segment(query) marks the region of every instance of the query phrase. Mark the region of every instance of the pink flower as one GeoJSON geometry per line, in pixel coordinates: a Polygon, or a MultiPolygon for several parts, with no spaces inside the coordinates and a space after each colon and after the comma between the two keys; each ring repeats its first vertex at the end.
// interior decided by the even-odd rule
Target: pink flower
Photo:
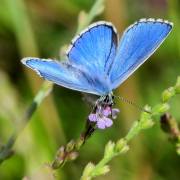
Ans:
{"type": "Polygon", "coordinates": [[[95,113],[91,113],[88,117],[89,121],[94,122],[96,122],[97,128],[102,129],[104,129],[112,126],[113,122],[112,119],[116,119],[117,118],[117,114],[120,112],[119,109],[112,109],[111,106],[107,106],[103,107],[104,106],[98,106],[95,113]]]}
{"type": "Polygon", "coordinates": [[[97,120],[97,114],[91,113],[88,117],[88,119],[92,122],[96,122],[97,120]]]}
{"type": "Polygon", "coordinates": [[[107,117],[112,114],[111,113],[112,110],[110,106],[107,106],[107,108],[106,106],[104,110],[103,108],[103,115],[107,117]]]}
{"type": "Polygon", "coordinates": [[[110,118],[104,117],[100,119],[98,119],[97,123],[97,127],[100,129],[104,129],[108,127],[111,127],[113,123],[113,122],[110,118]]]}
{"type": "Polygon", "coordinates": [[[113,109],[112,110],[112,118],[115,119],[116,119],[118,114],[120,111],[119,109],[115,108],[113,109]]]}

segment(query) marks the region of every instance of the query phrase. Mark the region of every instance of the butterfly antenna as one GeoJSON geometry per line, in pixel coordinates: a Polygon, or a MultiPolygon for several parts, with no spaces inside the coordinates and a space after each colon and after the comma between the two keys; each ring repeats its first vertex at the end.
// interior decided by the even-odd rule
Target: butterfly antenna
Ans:
{"type": "Polygon", "coordinates": [[[135,107],[142,112],[150,113],[151,115],[151,112],[147,110],[133,102],[129,100],[124,98],[124,97],[114,95],[114,97],[115,97],[126,103],[127,103],[135,107]]]}

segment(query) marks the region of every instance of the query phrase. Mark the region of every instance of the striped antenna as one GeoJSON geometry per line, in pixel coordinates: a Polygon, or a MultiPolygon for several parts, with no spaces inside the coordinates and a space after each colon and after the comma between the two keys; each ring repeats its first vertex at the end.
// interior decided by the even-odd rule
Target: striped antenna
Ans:
{"type": "Polygon", "coordinates": [[[139,110],[139,111],[144,112],[151,114],[151,112],[147,110],[133,102],[129,100],[124,98],[124,97],[114,95],[114,97],[119,99],[120,100],[133,106],[139,110]]]}

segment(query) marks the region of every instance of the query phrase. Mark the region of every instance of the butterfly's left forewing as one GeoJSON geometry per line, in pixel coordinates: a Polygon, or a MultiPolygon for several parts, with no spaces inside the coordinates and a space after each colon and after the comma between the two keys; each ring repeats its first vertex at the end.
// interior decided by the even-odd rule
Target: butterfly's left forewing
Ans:
{"type": "Polygon", "coordinates": [[[107,71],[113,60],[115,56],[117,43],[117,35],[115,27],[110,23],[104,21],[100,21],[93,24],[92,24],[73,39],[70,46],[69,47],[67,53],[68,58],[71,63],[76,65],[85,67],[92,75],[95,74],[99,74],[99,76],[103,76],[107,74],[107,71]]]}
{"type": "Polygon", "coordinates": [[[170,32],[172,28],[172,23],[167,22],[160,19],[155,20],[153,19],[142,19],[138,22],[137,22],[129,27],[123,34],[117,49],[117,53],[115,58],[108,72],[112,84],[111,88],[114,89],[117,87],[124,81],[143,63],[151,56],[164,40],[170,32]]]}

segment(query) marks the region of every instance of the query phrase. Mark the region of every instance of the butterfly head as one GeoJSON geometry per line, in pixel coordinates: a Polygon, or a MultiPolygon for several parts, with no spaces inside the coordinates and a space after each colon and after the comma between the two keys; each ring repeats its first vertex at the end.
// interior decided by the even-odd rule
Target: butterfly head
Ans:
{"type": "Polygon", "coordinates": [[[97,103],[100,105],[108,106],[112,106],[114,103],[114,96],[112,92],[109,93],[109,94],[102,96],[97,100],[97,103]]]}

